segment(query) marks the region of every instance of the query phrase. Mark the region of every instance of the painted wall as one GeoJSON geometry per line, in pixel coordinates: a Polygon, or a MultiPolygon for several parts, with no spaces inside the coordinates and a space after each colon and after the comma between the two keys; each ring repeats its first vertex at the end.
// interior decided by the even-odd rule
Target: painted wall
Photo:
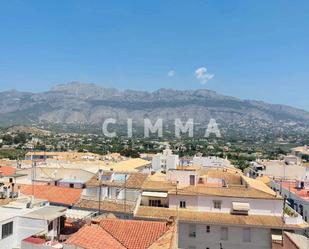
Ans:
{"type": "Polygon", "coordinates": [[[179,248],[185,248],[206,249],[206,248],[213,249],[220,249],[220,242],[223,249],[271,249],[271,230],[269,229],[250,228],[251,230],[251,242],[243,242],[243,227],[232,226],[228,227],[228,239],[224,241],[221,238],[221,226],[210,225],[210,232],[207,234],[206,229],[207,224],[196,224],[196,237],[189,237],[189,223],[179,223],[179,248]]]}
{"type": "Polygon", "coordinates": [[[215,196],[193,196],[173,195],[169,195],[169,207],[174,208],[179,207],[179,202],[184,200],[186,201],[186,205],[188,209],[193,209],[202,211],[215,212],[219,212],[230,213],[232,208],[232,202],[244,202],[250,204],[250,209],[249,214],[264,215],[274,215],[281,216],[283,208],[283,200],[267,200],[263,199],[241,198],[235,198],[215,196]],[[213,204],[214,199],[215,200],[221,201],[221,210],[214,209],[213,204]]]}

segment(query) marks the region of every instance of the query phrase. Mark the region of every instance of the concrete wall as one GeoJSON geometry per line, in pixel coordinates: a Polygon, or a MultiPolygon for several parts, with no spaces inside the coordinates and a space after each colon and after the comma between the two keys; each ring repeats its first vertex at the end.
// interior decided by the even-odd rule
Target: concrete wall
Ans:
{"type": "MultiPolygon", "coordinates": [[[[105,199],[106,198],[117,200],[122,200],[126,197],[127,201],[134,201],[138,198],[139,192],[139,190],[131,189],[126,189],[126,192],[124,189],[116,187],[106,187],[106,186],[101,188],[101,200],[105,199]],[[117,196],[116,192],[118,188],[119,191],[117,196]]],[[[83,198],[88,199],[98,200],[99,198],[99,187],[91,187],[83,190],[82,195],[83,198]]]]}
{"type": "Polygon", "coordinates": [[[228,227],[228,239],[224,241],[221,240],[221,226],[210,225],[210,231],[208,234],[206,231],[206,226],[209,224],[196,224],[196,237],[189,237],[189,223],[179,223],[179,248],[183,248],[188,249],[188,248],[203,249],[220,249],[220,242],[223,249],[271,249],[271,233],[270,229],[251,228],[251,242],[243,242],[243,227],[232,226],[228,227]]]}
{"type": "Polygon", "coordinates": [[[177,182],[178,180],[178,187],[180,188],[185,187],[190,185],[190,175],[195,175],[195,182],[199,181],[198,180],[197,175],[195,171],[185,170],[171,170],[167,172],[167,179],[173,182],[177,182]]]}
{"type": "Polygon", "coordinates": [[[271,177],[284,178],[285,176],[285,179],[302,179],[309,176],[307,172],[307,168],[302,166],[296,165],[281,165],[276,164],[272,165],[267,165],[265,171],[261,171],[260,173],[271,177]]]}
{"type": "Polygon", "coordinates": [[[191,196],[173,195],[169,195],[169,207],[174,208],[179,207],[179,202],[184,200],[186,201],[186,205],[188,209],[193,209],[202,211],[215,212],[219,212],[230,213],[232,208],[232,202],[244,202],[250,204],[250,209],[249,214],[264,215],[273,215],[282,216],[283,202],[282,200],[266,200],[262,199],[242,198],[237,198],[209,196],[191,196]],[[221,210],[215,209],[213,207],[213,200],[217,200],[221,201],[221,210]]]}

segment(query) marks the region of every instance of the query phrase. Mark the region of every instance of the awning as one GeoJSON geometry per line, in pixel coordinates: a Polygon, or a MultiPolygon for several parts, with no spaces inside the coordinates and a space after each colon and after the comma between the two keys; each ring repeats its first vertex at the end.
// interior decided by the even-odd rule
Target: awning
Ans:
{"type": "Polygon", "coordinates": [[[169,195],[165,192],[152,192],[144,191],[142,194],[142,196],[154,197],[158,197],[165,198],[169,195]]]}
{"type": "Polygon", "coordinates": [[[232,202],[233,210],[236,211],[249,211],[250,209],[250,204],[248,203],[232,202]]]}

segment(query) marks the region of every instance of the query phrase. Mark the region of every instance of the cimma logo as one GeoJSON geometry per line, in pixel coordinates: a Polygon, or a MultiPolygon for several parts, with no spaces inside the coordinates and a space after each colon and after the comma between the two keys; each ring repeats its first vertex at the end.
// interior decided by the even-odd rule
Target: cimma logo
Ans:
{"type": "MultiPolygon", "coordinates": [[[[181,134],[188,134],[189,138],[194,136],[194,119],[189,119],[185,122],[183,122],[179,119],[175,119],[174,122],[175,127],[174,134],[176,138],[181,138],[181,134]]],[[[145,138],[150,137],[150,134],[157,134],[158,138],[163,136],[163,119],[159,119],[154,122],[149,119],[143,119],[144,135],[145,138]]],[[[117,120],[113,118],[109,118],[103,121],[102,130],[104,136],[112,138],[117,136],[117,133],[110,128],[110,126],[117,124],[117,120]]],[[[213,134],[218,138],[220,138],[221,134],[217,123],[215,119],[210,119],[206,129],[205,130],[204,137],[206,138],[213,134]]],[[[133,136],[133,119],[127,119],[127,137],[130,138],[133,136]]]]}

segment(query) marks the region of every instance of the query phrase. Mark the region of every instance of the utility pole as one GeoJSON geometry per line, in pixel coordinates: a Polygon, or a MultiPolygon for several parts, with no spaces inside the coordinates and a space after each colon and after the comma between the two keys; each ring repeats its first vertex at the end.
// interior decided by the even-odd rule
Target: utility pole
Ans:
{"type": "Polygon", "coordinates": [[[127,174],[125,174],[125,178],[124,189],[124,211],[126,214],[126,190],[127,178],[127,174]]]}
{"type": "Polygon", "coordinates": [[[100,169],[99,169],[98,173],[99,181],[99,202],[98,206],[99,205],[98,210],[99,216],[101,213],[101,202],[102,188],[102,183],[101,179],[102,177],[100,169]]]}

